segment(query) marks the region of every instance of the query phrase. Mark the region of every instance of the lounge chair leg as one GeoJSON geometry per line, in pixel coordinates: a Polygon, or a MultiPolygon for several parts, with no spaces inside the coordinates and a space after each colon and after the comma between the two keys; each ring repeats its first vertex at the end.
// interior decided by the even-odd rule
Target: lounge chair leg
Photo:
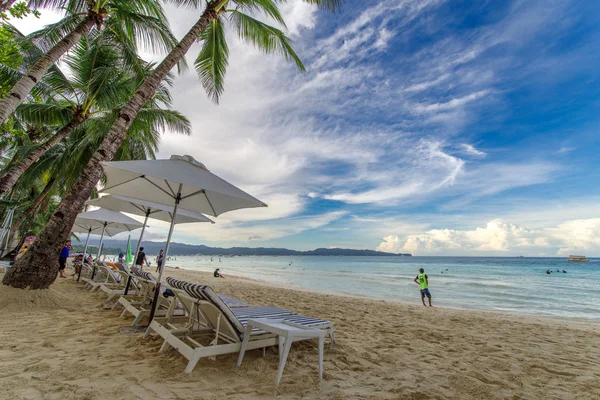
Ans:
{"type": "Polygon", "coordinates": [[[161,349],[160,347],[159,352],[164,352],[168,350],[171,347],[167,340],[164,340],[162,346],[161,344],[161,349]]]}
{"type": "Polygon", "coordinates": [[[148,326],[148,327],[144,333],[143,338],[146,339],[150,336],[151,330],[150,326],[148,326]]]}
{"type": "Polygon", "coordinates": [[[285,337],[279,336],[278,341],[278,355],[280,363],[281,361],[281,357],[283,353],[283,348],[285,341],[285,337]]]}
{"type": "Polygon", "coordinates": [[[142,319],[145,315],[140,312],[137,317],[136,317],[131,325],[132,326],[137,326],[138,324],[142,319]]]}
{"type": "Polygon", "coordinates": [[[124,309],[120,316],[120,318],[124,318],[127,311],[127,309],[124,309]]]}
{"type": "Polygon", "coordinates": [[[237,366],[240,367],[246,350],[251,332],[251,326],[249,329],[247,326],[244,336],[240,350],[240,352],[238,358],[237,366]]]}
{"type": "Polygon", "coordinates": [[[199,356],[195,355],[193,355],[191,360],[189,361],[187,366],[185,370],[186,373],[191,374],[193,370],[200,358],[199,356]]]}
{"type": "Polygon", "coordinates": [[[281,353],[280,359],[277,376],[276,379],[277,386],[280,382],[281,377],[288,357],[291,345],[293,341],[291,340],[286,340],[285,344],[284,345],[284,350],[282,355],[281,353]]]}
{"type": "Polygon", "coordinates": [[[319,349],[318,348],[319,353],[318,355],[319,361],[319,376],[320,380],[323,380],[323,363],[324,343],[324,335],[323,335],[319,337],[319,345],[318,343],[319,349]]]}

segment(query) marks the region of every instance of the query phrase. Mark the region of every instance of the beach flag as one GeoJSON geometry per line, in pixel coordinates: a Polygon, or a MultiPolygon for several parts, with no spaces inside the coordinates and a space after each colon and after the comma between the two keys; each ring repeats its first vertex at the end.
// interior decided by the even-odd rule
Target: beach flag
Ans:
{"type": "Polygon", "coordinates": [[[133,260],[133,257],[131,249],[131,244],[132,243],[128,242],[127,246],[125,264],[126,262],[126,265],[130,264],[133,260]]]}

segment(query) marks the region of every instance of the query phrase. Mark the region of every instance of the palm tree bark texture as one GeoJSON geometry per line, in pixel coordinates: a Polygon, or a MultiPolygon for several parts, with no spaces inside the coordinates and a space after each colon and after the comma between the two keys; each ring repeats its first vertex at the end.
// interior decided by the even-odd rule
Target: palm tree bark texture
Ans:
{"type": "Polygon", "coordinates": [[[121,110],[118,118],[83,172],[76,181],[73,188],[62,201],[45,228],[33,245],[8,271],[3,279],[3,284],[18,288],[46,289],[54,282],[57,276],[58,257],[60,252],[62,243],[68,238],[76,217],[83,208],[86,201],[102,175],[102,167],[100,162],[111,160],[121,145],[129,128],[140,110],[148,100],[152,97],[162,81],[179,61],[183,59],[190,48],[198,39],[211,22],[219,17],[219,13],[215,9],[217,3],[214,1],[209,3],[200,18],[190,30],[177,45],[139,87],[133,97],[121,110]]]}
{"type": "Polygon", "coordinates": [[[37,61],[27,72],[14,86],[10,91],[0,102],[0,124],[4,123],[7,119],[15,110],[27,97],[31,90],[40,80],[53,65],[87,33],[91,30],[93,26],[102,24],[103,20],[107,13],[102,9],[98,14],[90,10],[85,19],[72,31],[68,34],[37,61]]]}

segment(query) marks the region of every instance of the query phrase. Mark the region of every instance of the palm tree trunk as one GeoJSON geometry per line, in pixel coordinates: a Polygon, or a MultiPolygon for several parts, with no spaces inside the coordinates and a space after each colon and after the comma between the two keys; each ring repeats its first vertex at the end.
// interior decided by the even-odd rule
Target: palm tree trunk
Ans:
{"type": "MultiPolygon", "coordinates": [[[[48,195],[56,179],[55,177],[51,177],[40,194],[24,212],[18,220],[14,222],[11,234],[13,236],[26,219],[33,221],[35,214],[42,203],[48,195]]],[[[28,233],[25,229],[24,234],[28,233]]]]}
{"type": "Polygon", "coordinates": [[[19,81],[14,85],[10,91],[0,102],[0,124],[4,123],[9,116],[13,113],[18,105],[24,101],[31,90],[46,73],[53,64],[79,41],[81,37],[89,32],[93,26],[102,20],[102,16],[90,11],[87,16],[73,31],[68,34],[37,61],[19,81]]]}
{"type": "Polygon", "coordinates": [[[16,0],[0,0],[0,13],[3,13],[9,9],[15,1],[16,0]]]}
{"type": "Polygon", "coordinates": [[[85,120],[82,116],[76,115],[73,119],[52,137],[29,153],[27,156],[17,163],[11,164],[0,174],[0,197],[10,190],[24,172],[36,162],[49,150],[65,138],[78,126],[85,120]]]}
{"type": "Polygon", "coordinates": [[[73,225],[78,212],[83,208],[85,202],[102,175],[102,168],[100,162],[111,160],[123,141],[128,130],[142,107],[154,94],[160,84],[170,71],[184,56],[203,31],[218,15],[214,8],[215,4],[210,2],[198,21],[148,78],[141,84],[132,98],[121,110],[118,118],[85,169],[50,219],[44,230],[36,240],[31,248],[9,270],[3,279],[3,284],[18,288],[46,289],[53,283],[57,275],[57,263],[62,244],[67,238],[73,225]]]}

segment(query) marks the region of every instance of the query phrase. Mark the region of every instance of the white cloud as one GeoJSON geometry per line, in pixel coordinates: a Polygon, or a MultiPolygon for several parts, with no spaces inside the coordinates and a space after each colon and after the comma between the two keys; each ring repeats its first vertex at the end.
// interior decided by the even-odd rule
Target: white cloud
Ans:
{"type": "Polygon", "coordinates": [[[305,29],[312,29],[315,27],[317,15],[318,7],[301,0],[295,0],[278,4],[278,5],[286,23],[288,34],[293,37],[298,36],[305,29]]]}
{"type": "Polygon", "coordinates": [[[461,97],[455,98],[445,102],[429,104],[418,104],[414,105],[413,110],[417,113],[427,113],[442,112],[451,111],[463,107],[472,102],[488,95],[491,92],[488,90],[481,90],[461,97]]]}
{"type": "Polygon", "coordinates": [[[413,84],[403,89],[404,92],[420,92],[436,86],[442,82],[446,81],[451,75],[446,73],[440,75],[432,80],[422,82],[413,84]]]}
{"type": "Polygon", "coordinates": [[[562,247],[558,252],[559,255],[566,255],[578,251],[585,251],[589,249],[600,249],[600,218],[594,218],[592,219],[582,219],[567,221],[558,225],[557,227],[548,229],[547,232],[554,238],[560,241],[562,247]]]}
{"type": "Polygon", "coordinates": [[[463,152],[468,155],[479,158],[483,158],[487,156],[487,153],[483,151],[476,149],[473,145],[469,144],[464,144],[464,143],[460,145],[460,146],[463,152]]]}
{"type": "Polygon", "coordinates": [[[461,230],[453,229],[431,229],[421,233],[402,236],[396,235],[387,235],[376,249],[392,253],[406,252],[416,255],[447,254],[464,255],[510,255],[514,256],[524,254],[566,255],[578,251],[600,251],[600,218],[591,218],[566,221],[554,227],[548,227],[541,229],[530,229],[526,227],[499,219],[489,220],[485,226],[472,229],[461,230]]]}
{"type": "Polygon", "coordinates": [[[564,154],[569,153],[577,149],[575,148],[577,147],[561,147],[558,151],[558,153],[564,154]]]}
{"type": "Polygon", "coordinates": [[[200,236],[205,241],[213,243],[220,243],[244,245],[248,245],[248,238],[253,237],[252,242],[264,241],[281,238],[307,231],[324,227],[346,215],[346,211],[335,211],[322,214],[287,218],[269,221],[266,223],[260,223],[256,222],[251,224],[217,218],[215,225],[207,226],[209,224],[190,224],[182,225],[177,227],[177,236],[178,240],[188,243],[194,243],[200,236]]]}

